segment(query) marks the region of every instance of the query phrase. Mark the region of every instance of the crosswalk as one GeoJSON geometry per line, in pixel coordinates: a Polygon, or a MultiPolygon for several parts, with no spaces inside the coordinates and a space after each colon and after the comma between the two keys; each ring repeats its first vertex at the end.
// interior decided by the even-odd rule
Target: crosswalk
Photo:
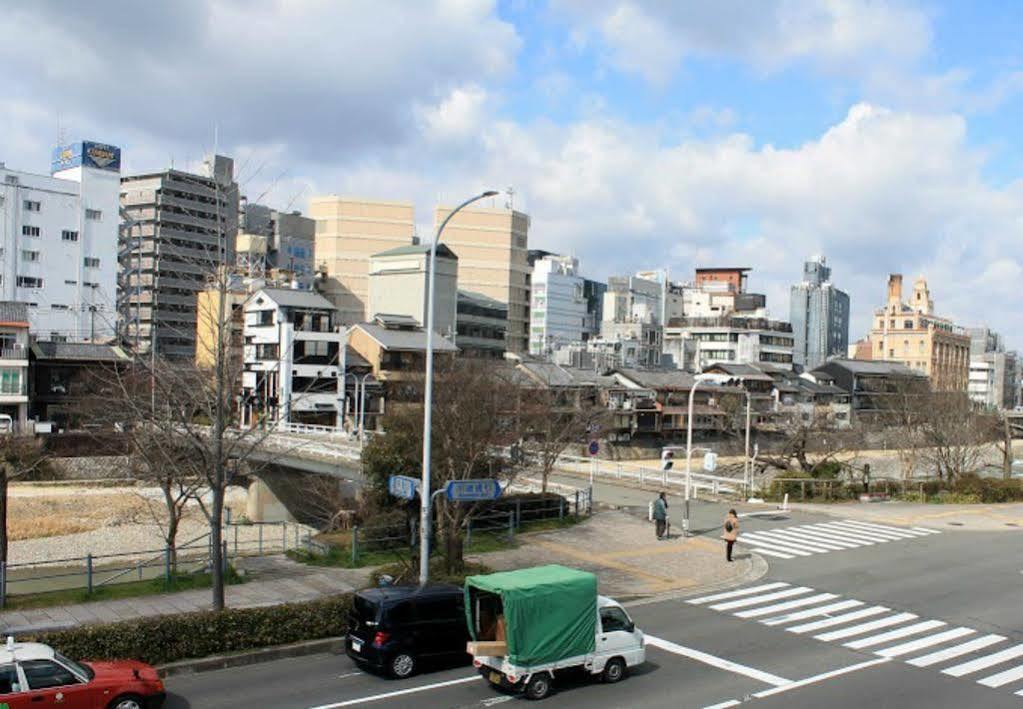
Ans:
{"type": "Polygon", "coordinates": [[[965,626],[951,626],[944,620],[922,618],[914,613],[895,609],[783,582],[772,582],[691,599],[687,603],[805,636],[824,642],[838,643],[850,649],[869,652],[882,658],[897,659],[916,667],[933,668],[950,677],[965,678],[985,687],[1007,690],[1023,698],[1023,646],[1002,635],[990,634],[965,626]]]}
{"type": "Polygon", "coordinates": [[[791,559],[882,544],[889,542],[918,539],[940,533],[939,531],[922,527],[904,528],[854,520],[842,520],[831,522],[801,525],[776,529],[741,532],[738,543],[748,545],[756,552],[772,558],[791,559]]]}

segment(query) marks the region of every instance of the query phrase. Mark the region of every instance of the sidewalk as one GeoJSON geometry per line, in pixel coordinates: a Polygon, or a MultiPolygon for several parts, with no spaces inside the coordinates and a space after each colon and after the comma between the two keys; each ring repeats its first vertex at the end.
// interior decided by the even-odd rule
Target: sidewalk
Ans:
{"type": "MultiPolygon", "coordinates": [[[[365,585],[370,569],[347,569],[307,566],[280,556],[247,560],[239,565],[255,578],[243,584],[227,586],[226,591],[227,605],[232,608],[255,607],[310,600],[323,596],[350,591],[365,585]]],[[[94,622],[112,622],[209,609],[211,593],[208,588],[190,591],[26,610],[0,611],[0,635],[18,634],[71,627],[94,622]]]]}
{"type": "Polygon", "coordinates": [[[671,540],[656,541],[653,524],[625,512],[607,510],[573,527],[557,531],[520,535],[521,546],[515,549],[473,556],[497,571],[553,563],[589,570],[598,575],[600,592],[620,599],[677,593],[721,585],[732,585],[755,579],[767,572],[767,566],[761,559],[746,552],[737,552],[733,563],[725,562],[723,542],[711,537],[680,538],[681,530],[673,527],[671,540]]]}
{"type": "Polygon", "coordinates": [[[1023,527],[1023,503],[987,504],[929,504],[896,502],[864,503],[849,502],[832,504],[790,503],[790,509],[795,510],[874,522],[910,526],[923,525],[933,528],[952,528],[971,531],[1020,531],[1023,527]]]}

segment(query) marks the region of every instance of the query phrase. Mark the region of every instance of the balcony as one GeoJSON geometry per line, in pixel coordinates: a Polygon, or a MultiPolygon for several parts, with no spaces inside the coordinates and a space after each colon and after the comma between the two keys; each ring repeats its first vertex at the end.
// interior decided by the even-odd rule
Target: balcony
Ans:
{"type": "Polygon", "coordinates": [[[0,360],[28,360],[28,350],[25,346],[16,345],[12,347],[7,347],[0,349],[0,360]]]}

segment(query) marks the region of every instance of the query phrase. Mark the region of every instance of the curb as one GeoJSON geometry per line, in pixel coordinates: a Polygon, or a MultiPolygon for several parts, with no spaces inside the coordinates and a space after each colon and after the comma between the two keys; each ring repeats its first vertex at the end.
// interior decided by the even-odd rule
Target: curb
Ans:
{"type": "Polygon", "coordinates": [[[622,604],[627,607],[644,605],[666,601],[687,598],[730,589],[760,579],[768,573],[769,569],[768,563],[760,555],[750,552],[750,568],[737,578],[722,582],[708,584],[660,594],[656,594],[631,600],[622,604]]]}
{"type": "Polygon", "coordinates": [[[330,637],[321,639],[263,648],[201,658],[178,661],[157,666],[157,670],[161,678],[179,675],[185,675],[250,665],[282,659],[325,653],[338,655],[344,651],[344,637],[330,637]]]}

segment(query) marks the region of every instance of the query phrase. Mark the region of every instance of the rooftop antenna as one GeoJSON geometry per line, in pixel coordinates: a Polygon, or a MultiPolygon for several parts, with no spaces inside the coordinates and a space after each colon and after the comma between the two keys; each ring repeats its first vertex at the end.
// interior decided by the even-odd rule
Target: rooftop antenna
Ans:
{"type": "Polygon", "coordinates": [[[515,192],[513,187],[509,186],[506,190],[508,197],[505,206],[508,210],[513,210],[513,204],[514,196],[515,192]]]}

